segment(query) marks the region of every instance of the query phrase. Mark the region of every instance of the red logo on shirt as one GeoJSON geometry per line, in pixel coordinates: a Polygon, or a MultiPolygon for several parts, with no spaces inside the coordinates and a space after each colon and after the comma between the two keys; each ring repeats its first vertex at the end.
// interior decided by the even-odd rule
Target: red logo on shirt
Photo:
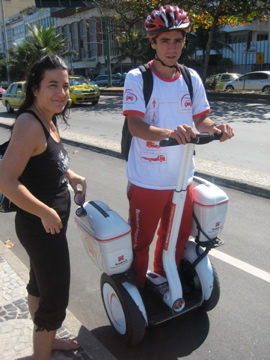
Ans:
{"type": "Polygon", "coordinates": [[[192,107],[192,102],[189,94],[185,94],[180,100],[181,106],[183,108],[192,107]]]}
{"type": "Polygon", "coordinates": [[[125,102],[129,103],[133,103],[137,101],[138,99],[136,95],[135,95],[131,89],[126,89],[125,92],[124,96],[125,102]]]}

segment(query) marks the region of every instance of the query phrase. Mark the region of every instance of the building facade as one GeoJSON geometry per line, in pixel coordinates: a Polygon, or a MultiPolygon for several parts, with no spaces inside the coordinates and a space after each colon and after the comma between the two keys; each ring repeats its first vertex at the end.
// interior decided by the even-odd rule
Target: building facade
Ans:
{"type": "MultiPolygon", "coordinates": [[[[21,9],[19,12],[5,16],[5,22],[6,40],[3,31],[4,27],[2,22],[2,35],[0,39],[0,53],[6,53],[6,45],[9,50],[21,42],[27,35],[28,25],[33,26],[36,21],[47,28],[53,25],[65,40],[66,51],[72,49],[77,53],[66,59],[71,73],[92,77],[100,73],[106,73],[109,65],[113,72],[126,72],[132,67],[129,59],[116,66],[116,51],[118,44],[116,40],[116,24],[111,18],[109,13],[102,13],[97,7],[67,8],[37,8],[32,5],[35,1],[25,0],[1,0],[7,14],[8,10],[21,9]],[[26,8],[22,9],[24,3],[26,8]]],[[[234,72],[243,74],[249,71],[264,69],[270,69],[270,21],[257,22],[234,29],[228,27],[224,29],[228,33],[226,41],[232,49],[223,48],[219,54],[211,50],[209,72],[234,72]],[[231,58],[232,66],[218,65],[218,58],[231,58]]],[[[197,50],[194,57],[195,61],[202,62],[202,52],[197,50]]]]}
{"type": "MultiPolygon", "coordinates": [[[[251,71],[262,70],[270,70],[270,20],[262,22],[255,21],[250,24],[233,28],[227,26],[222,30],[227,33],[225,39],[226,43],[230,46],[231,49],[225,47],[218,52],[211,50],[209,63],[208,74],[222,72],[230,72],[243,74],[251,71]],[[224,64],[219,65],[219,60],[225,58],[230,59],[232,64],[224,64]]],[[[203,55],[201,50],[197,50],[194,59],[201,63],[202,61],[203,55]]]]}

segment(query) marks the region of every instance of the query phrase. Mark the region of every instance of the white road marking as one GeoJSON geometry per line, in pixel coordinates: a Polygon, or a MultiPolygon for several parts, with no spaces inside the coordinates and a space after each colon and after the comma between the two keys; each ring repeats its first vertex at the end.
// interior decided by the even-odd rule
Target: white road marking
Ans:
{"type": "Polygon", "coordinates": [[[214,249],[213,248],[209,254],[220,260],[221,260],[240,269],[244,271],[261,279],[270,283],[270,273],[267,272],[251,265],[246,263],[231,256],[214,249]]]}

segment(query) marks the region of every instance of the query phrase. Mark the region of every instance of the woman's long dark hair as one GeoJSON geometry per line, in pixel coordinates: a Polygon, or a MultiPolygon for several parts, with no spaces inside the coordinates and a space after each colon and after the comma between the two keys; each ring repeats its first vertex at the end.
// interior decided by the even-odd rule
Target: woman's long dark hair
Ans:
{"type": "MultiPolygon", "coordinates": [[[[44,77],[44,74],[46,70],[60,69],[69,71],[65,63],[62,58],[57,55],[45,55],[38,61],[34,64],[29,73],[26,82],[26,96],[24,101],[20,107],[17,113],[17,117],[30,107],[35,102],[35,97],[33,93],[33,89],[40,89],[40,84],[44,77]]],[[[68,118],[67,114],[68,106],[66,105],[63,111],[59,114],[55,114],[52,121],[56,124],[57,119],[60,118],[68,126],[67,118],[68,118]]]]}

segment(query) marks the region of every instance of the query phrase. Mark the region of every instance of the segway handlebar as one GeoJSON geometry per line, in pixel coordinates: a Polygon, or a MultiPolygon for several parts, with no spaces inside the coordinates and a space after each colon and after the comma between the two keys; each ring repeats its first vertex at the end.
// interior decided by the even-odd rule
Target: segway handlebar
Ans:
{"type": "MultiPolygon", "coordinates": [[[[195,138],[190,138],[192,139],[188,142],[186,143],[191,143],[199,145],[201,145],[209,143],[215,140],[219,140],[221,138],[222,134],[214,134],[206,132],[202,133],[198,133],[195,138]]],[[[159,143],[161,147],[178,145],[180,144],[176,140],[172,138],[168,138],[163,140],[159,143]]]]}

